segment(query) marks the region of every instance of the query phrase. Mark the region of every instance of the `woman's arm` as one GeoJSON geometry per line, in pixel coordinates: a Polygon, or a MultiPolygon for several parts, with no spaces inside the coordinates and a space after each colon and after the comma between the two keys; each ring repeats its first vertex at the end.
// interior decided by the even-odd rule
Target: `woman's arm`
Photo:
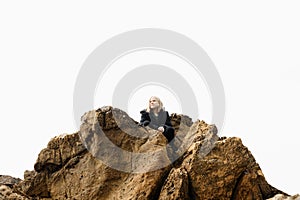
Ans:
{"type": "Polygon", "coordinates": [[[146,126],[150,123],[150,119],[148,118],[150,118],[148,113],[144,110],[143,110],[139,113],[141,113],[141,117],[140,122],[139,124],[143,126],[146,126]]]}
{"type": "Polygon", "coordinates": [[[166,120],[165,125],[168,125],[166,126],[172,127],[172,126],[169,114],[168,115],[168,111],[166,111],[166,120]]]}

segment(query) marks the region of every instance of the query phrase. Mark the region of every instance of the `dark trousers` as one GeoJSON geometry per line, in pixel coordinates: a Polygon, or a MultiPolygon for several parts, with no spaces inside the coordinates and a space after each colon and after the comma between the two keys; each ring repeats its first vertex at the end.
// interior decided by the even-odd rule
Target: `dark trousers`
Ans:
{"type": "Polygon", "coordinates": [[[169,143],[174,137],[174,128],[172,127],[166,127],[163,133],[163,134],[167,139],[169,143]]]}

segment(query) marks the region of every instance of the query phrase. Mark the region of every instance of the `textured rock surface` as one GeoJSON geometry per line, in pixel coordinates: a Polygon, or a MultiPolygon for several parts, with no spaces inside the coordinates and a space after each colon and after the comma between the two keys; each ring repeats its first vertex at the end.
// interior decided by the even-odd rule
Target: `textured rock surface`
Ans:
{"type": "Polygon", "coordinates": [[[278,194],[273,197],[266,200],[300,200],[300,196],[299,195],[289,196],[281,194],[278,194]]]}
{"type": "MultiPolygon", "coordinates": [[[[264,178],[263,174],[251,153],[242,143],[239,138],[219,138],[212,130],[209,125],[206,124],[202,121],[198,121],[193,124],[190,130],[197,136],[192,145],[189,149],[178,171],[173,170],[168,176],[178,176],[178,172],[183,172],[188,174],[188,181],[190,185],[189,198],[196,199],[265,199],[273,196],[278,193],[283,193],[269,185],[264,178]]],[[[177,178],[171,178],[167,180],[165,185],[176,185],[177,178]]],[[[178,197],[177,199],[182,199],[182,197],[178,197]]]]}
{"type": "Polygon", "coordinates": [[[241,139],[237,138],[217,137],[217,127],[198,120],[194,124],[188,116],[172,114],[171,119],[176,131],[176,137],[169,146],[164,136],[159,132],[146,127],[141,127],[124,112],[118,109],[107,106],[100,109],[88,112],[82,117],[82,124],[79,132],[68,135],[57,136],[50,141],[45,149],[41,151],[34,166],[35,170],[24,172],[24,181],[6,177],[0,180],[0,199],[40,199],[44,200],[57,199],[75,199],[82,200],[89,199],[93,200],[100,199],[228,199],[232,200],[249,199],[299,199],[298,196],[291,197],[268,184],[259,166],[250,152],[242,143],[241,139]]]}
{"type": "Polygon", "coordinates": [[[12,177],[10,176],[4,175],[0,175],[0,185],[3,185],[12,186],[20,182],[21,180],[22,179],[12,177]]]}
{"type": "Polygon", "coordinates": [[[14,192],[12,188],[13,186],[21,181],[21,179],[16,178],[9,176],[4,175],[0,175],[0,200],[24,200],[29,199],[24,196],[26,195],[21,195],[14,192]]]}

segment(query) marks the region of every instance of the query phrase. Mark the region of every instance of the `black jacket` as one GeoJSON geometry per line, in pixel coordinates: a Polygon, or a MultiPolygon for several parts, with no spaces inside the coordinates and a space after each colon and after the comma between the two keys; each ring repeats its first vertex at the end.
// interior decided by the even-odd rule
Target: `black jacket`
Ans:
{"type": "Polygon", "coordinates": [[[172,127],[172,126],[168,112],[169,111],[165,111],[162,109],[160,110],[157,117],[151,111],[149,112],[145,111],[147,110],[145,109],[141,111],[140,110],[141,116],[140,125],[145,126],[149,125],[149,127],[157,130],[160,126],[164,127],[165,130],[172,127]]]}

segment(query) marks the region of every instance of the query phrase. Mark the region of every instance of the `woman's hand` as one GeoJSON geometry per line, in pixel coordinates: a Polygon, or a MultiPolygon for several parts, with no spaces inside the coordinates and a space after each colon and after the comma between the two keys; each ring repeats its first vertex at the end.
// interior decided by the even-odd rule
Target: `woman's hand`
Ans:
{"type": "Polygon", "coordinates": [[[164,127],[160,126],[159,128],[158,126],[158,131],[163,132],[164,132],[164,127]]]}

